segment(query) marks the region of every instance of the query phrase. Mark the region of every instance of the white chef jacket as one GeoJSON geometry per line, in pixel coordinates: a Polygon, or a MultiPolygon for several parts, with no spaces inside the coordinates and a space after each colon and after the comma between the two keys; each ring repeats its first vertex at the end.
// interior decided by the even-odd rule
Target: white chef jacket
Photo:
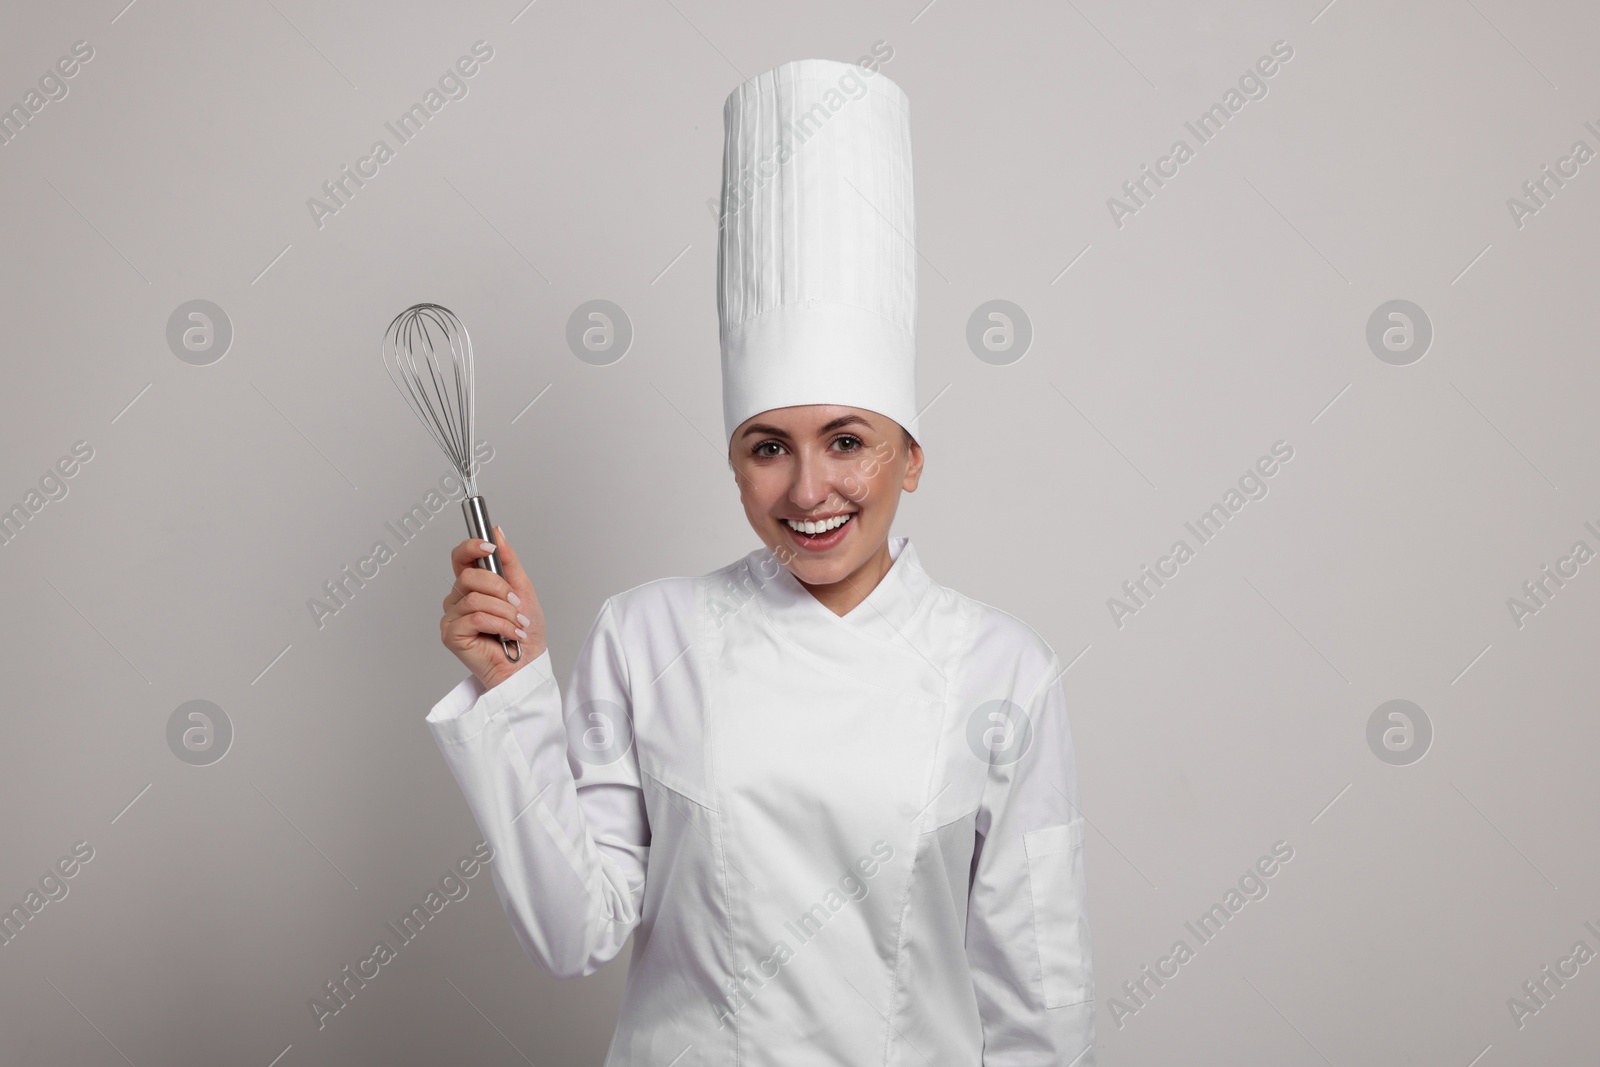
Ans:
{"type": "Polygon", "coordinates": [[[593,974],[634,935],[628,977],[606,1067],[825,1065],[832,1067],[1094,1067],[1094,996],[1084,885],[1083,829],[1060,660],[1025,622],[933,582],[906,537],[893,537],[891,568],[863,602],[841,617],[822,604],[764,547],[706,576],[661,578],[608,598],[590,630],[563,694],[554,680],[548,650],[490,691],[469,674],[425,718],[494,856],[492,878],[521,946],[557,978],[593,974]]]}

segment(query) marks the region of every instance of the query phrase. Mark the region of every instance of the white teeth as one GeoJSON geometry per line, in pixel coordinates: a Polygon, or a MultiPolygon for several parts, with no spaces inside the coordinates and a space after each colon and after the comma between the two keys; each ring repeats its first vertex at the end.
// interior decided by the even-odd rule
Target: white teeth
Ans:
{"type": "Polygon", "coordinates": [[[849,513],[819,522],[785,520],[791,529],[813,535],[833,530],[851,519],[854,513],[849,513]]]}

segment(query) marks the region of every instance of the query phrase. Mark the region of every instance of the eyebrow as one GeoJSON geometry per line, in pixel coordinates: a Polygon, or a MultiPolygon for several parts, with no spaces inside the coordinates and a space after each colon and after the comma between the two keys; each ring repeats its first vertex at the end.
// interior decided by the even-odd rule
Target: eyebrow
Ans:
{"type": "MultiPolygon", "coordinates": [[[[858,425],[871,429],[871,424],[859,415],[849,414],[830,421],[818,429],[818,436],[849,425],[858,425]]],[[[781,428],[767,424],[751,424],[740,437],[747,437],[753,434],[761,434],[788,439],[790,435],[781,428]]]]}

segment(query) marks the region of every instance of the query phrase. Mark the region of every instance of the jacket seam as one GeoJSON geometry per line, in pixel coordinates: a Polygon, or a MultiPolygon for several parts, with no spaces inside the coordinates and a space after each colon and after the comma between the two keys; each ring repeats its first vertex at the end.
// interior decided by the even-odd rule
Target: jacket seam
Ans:
{"type": "MultiPolygon", "coordinates": [[[[895,958],[888,975],[889,1002],[885,1017],[883,1065],[887,1067],[893,1050],[891,1036],[894,1030],[893,1019],[898,1006],[897,994],[905,944],[906,922],[917,874],[917,862],[921,855],[924,833],[920,832],[915,835],[912,857],[897,923],[895,958]]],[[[936,732],[935,750],[924,786],[924,796],[931,789],[943,761],[947,731],[945,722],[950,706],[954,680],[947,674],[944,678],[944,689],[938,701],[939,717],[932,727],[936,732]]],[[[971,632],[973,611],[963,610],[955,647],[964,648],[971,632]]],[[[932,591],[930,585],[912,618],[918,613],[932,591]]]]}
{"type": "MultiPolygon", "coordinates": [[[[702,757],[706,770],[707,790],[715,806],[711,810],[711,820],[714,836],[716,866],[724,908],[725,952],[730,968],[735,960],[735,908],[728,877],[726,857],[726,827],[720,811],[723,805],[720,778],[714,755],[720,724],[719,718],[722,702],[722,671],[708,671],[708,687],[702,757]]],[[[694,626],[697,645],[714,635],[718,646],[711,650],[713,662],[720,661],[723,637],[719,627],[708,636],[706,623],[709,610],[707,580],[701,579],[696,582],[696,608],[694,626]]],[[[742,1064],[742,1028],[736,1011],[730,1014],[735,1067],[742,1064]]]]}

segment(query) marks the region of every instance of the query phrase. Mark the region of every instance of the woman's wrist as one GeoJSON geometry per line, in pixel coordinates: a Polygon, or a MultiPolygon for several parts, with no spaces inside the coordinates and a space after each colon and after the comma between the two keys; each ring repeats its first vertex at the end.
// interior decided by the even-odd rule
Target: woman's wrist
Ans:
{"type": "Polygon", "coordinates": [[[522,653],[519,659],[514,662],[508,661],[483,675],[478,676],[478,680],[485,690],[492,690],[512,677],[524,667],[544,654],[546,647],[542,642],[536,647],[527,642],[522,642],[520,646],[522,653]]]}

